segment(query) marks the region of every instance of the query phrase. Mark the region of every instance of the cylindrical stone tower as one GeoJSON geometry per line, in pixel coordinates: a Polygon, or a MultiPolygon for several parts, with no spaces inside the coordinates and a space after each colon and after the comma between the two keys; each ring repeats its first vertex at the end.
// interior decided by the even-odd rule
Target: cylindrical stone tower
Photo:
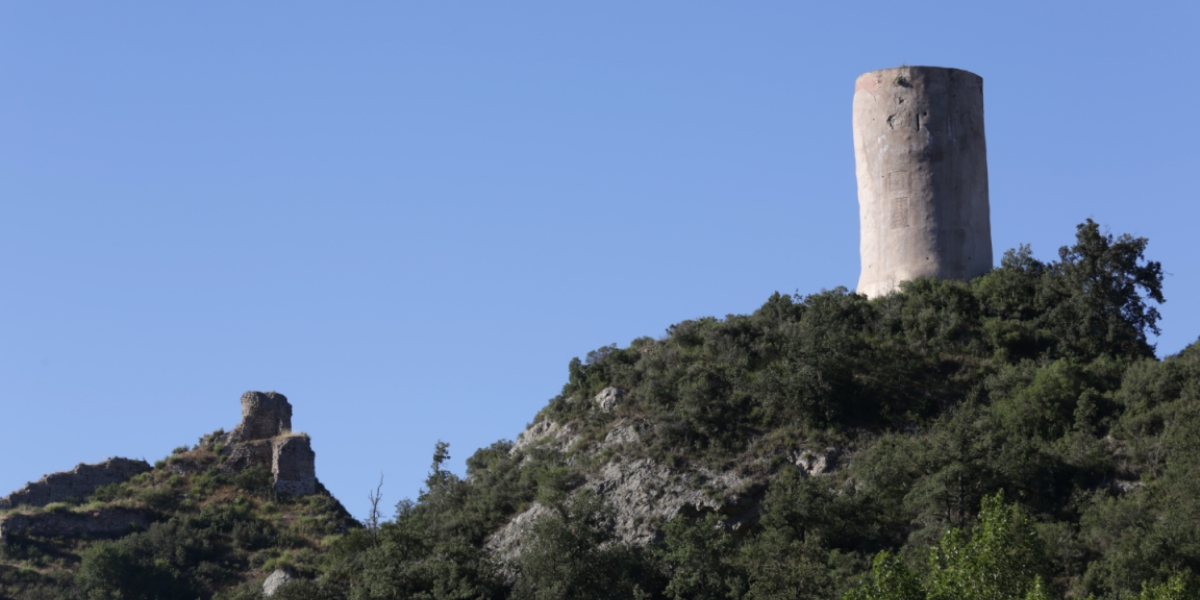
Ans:
{"type": "Polygon", "coordinates": [[[900,282],[916,278],[971,279],[992,269],[992,254],[983,101],[982,78],[964,70],[933,67],[899,67],[866,73],[856,80],[853,104],[853,124],[861,231],[860,249],[862,268],[857,291],[873,298],[896,290],[900,282]]]}

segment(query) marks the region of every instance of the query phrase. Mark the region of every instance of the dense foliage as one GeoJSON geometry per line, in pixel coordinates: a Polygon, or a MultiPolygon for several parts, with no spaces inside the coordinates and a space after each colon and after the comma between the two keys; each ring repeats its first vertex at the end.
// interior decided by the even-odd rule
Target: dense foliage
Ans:
{"type": "MultiPolygon", "coordinates": [[[[535,444],[515,451],[512,442],[498,442],[468,458],[465,479],[444,469],[449,448],[439,443],[424,493],[414,502],[400,502],[393,520],[328,538],[317,554],[294,563],[306,577],[283,587],[276,598],[566,599],[571,598],[939,600],[948,599],[1139,598],[1143,600],[1200,597],[1200,373],[1200,343],[1159,361],[1146,335],[1157,332],[1163,277],[1160,264],[1144,260],[1145,239],[1105,234],[1089,219],[1054,262],[1040,262],[1026,246],[1006,253],[999,268],[970,282],[919,280],[905,283],[901,292],[872,300],[839,288],[803,297],[775,294],[754,314],[692,320],[673,325],[662,339],[641,338],[622,348],[607,346],[569,364],[569,381],[537,418],[575,426],[584,440],[600,440],[616,421],[648,423],[638,446],[587,453],[584,442],[565,452],[535,444]],[[621,453],[636,453],[683,471],[695,467],[732,471],[764,482],[761,519],[735,530],[714,514],[688,514],[658,525],[661,536],[647,547],[624,544],[613,529],[613,508],[581,484],[586,476],[621,453]],[[488,536],[536,502],[546,507],[514,557],[488,551],[488,536]],[[844,460],[833,472],[814,476],[796,467],[789,453],[804,448],[836,448],[844,460]],[[588,399],[610,385],[625,391],[614,412],[598,411],[588,399]]],[[[237,582],[222,574],[238,539],[236,514],[180,513],[142,533],[85,548],[78,568],[65,569],[60,589],[88,598],[172,597],[182,589],[197,597],[254,598],[266,569],[253,564],[237,582]],[[122,585],[133,577],[149,592],[129,593],[122,585]]],[[[0,567],[0,589],[15,590],[33,575],[0,567]]],[[[244,534],[250,545],[277,543],[278,528],[244,534]]]]}

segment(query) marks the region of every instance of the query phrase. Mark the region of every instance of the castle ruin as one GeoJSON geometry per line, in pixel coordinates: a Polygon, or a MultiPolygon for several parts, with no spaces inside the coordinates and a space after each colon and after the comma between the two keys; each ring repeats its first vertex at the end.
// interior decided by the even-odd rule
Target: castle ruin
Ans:
{"type": "Polygon", "coordinates": [[[951,68],[905,66],[866,73],[857,78],[853,102],[853,128],[861,230],[860,248],[861,270],[857,291],[872,298],[897,290],[901,282],[922,277],[968,280],[992,269],[992,253],[985,135],[984,131],[982,78],[970,72],[951,68]]]}
{"type": "MultiPolygon", "coordinates": [[[[55,510],[32,510],[58,503],[77,504],[84,501],[101,486],[125,482],[136,476],[154,470],[145,461],[122,458],[111,458],[103,463],[78,465],[71,471],[50,474],[0,499],[0,545],[4,545],[13,534],[55,537],[118,536],[149,525],[152,513],[143,509],[109,505],[96,508],[60,506],[55,510]]],[[[315,456],[308,435],[291,431],[292,408],[286,397],[279,393],[250,391],[241,396],[242,422],[230,432],[215,438],[207,437],[220,459],[219,467],[226,473],[236,473],[254,467],[270,471],[273,492],[281,495],[298,496],[318,493],[319,486],[315,474],[315,456]]],[[[157,465],[177,475],[187,475],[198,471],[196,464],[189,461],[184,454],[157,465]]]]}
{"type": "Polygon", "coordinates": [[[235,429],[225,436],[224,444],[227,448],[227,456],[224,463],[227,470],[238,471],[251,466],[260,465],[271,469],[274,489],[277,493],[289,495],[305,495],[316,493],[315,458],[308,435],[291,433],[292,408],[285,395],[274,392],[261,392],[251,391],[241,395],[242,421],[235,429]]]}

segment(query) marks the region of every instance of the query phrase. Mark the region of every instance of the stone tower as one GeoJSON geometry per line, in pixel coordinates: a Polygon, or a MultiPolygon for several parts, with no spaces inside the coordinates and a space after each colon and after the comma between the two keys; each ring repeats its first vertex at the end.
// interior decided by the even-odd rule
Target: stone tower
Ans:
{"type": "Polygon", "coordinates": [[[291,433],[292,407],[285,396],[276,392],[248,391],[241,397],[242,411],[242,422],[222,439],[224,458],[223,467],[228,471],[240,471],[253,466],[268,467],[272,473],[274,489],[277,493],[291,495],[305,495],[316,493],[315,456],[308,435],[291,433]]]}
{"type": "Polygon", "coordinates": [[[900,282],[916,278],[971,279],[992,269],[992,260],[982,78],[964,70],[933,67],[900,67],[864,73],[856,80],[853,104],[853,124],[861,231],[861,273],[857,291],[872,298],[896,290],[900,282]]]}

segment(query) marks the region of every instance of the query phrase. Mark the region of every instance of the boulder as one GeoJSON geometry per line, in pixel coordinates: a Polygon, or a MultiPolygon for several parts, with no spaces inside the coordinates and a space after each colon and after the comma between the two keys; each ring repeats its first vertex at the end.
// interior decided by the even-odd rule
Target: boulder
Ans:
{"type": "Polygon", "coordinates": [[[619,388],[613,387],[606,387],[598,393],[594,400],[598,408],[604,412],[610,412],[615,409],[623,396],[623,392],[619,388]]]}
{"type": "Polygon", "coordinates": [[[263,584],[263,595],[269,597],[274,595],[282,585],[289,582],[297,579],[296,573],[289,569],[277,569],[268,576],[263,584]]]}

